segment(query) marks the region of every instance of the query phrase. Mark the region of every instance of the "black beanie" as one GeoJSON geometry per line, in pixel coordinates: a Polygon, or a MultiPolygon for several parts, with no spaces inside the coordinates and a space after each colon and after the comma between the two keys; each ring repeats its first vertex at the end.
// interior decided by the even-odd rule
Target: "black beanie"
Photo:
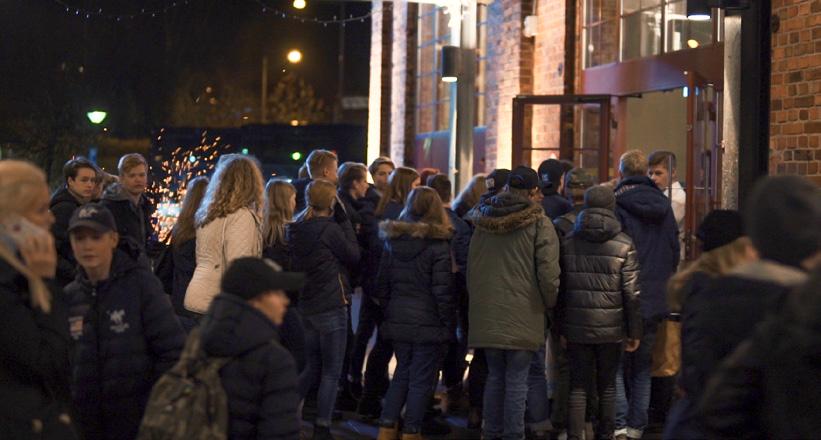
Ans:
{"type": "Polygon", "coordinates": [[[282,272],[278,265],[270,260],[254,257],[243,257],[235,260],[231,263],[223,276],[221,286],[224,293],[236,296],[248,300],[264,293],[276,290],[300,290],[305,279],[302,273],[296,273],[282,272]]]}
{"type": "Polygon", "coordinates": [[[713,210],[703,219],[696,232],[696,236],[701,242],[703,252],[707,252],[731,243],[744,235],[743,223],[741,214],[737,211],[733,210],[713,210]]]}
{"type": "Polygon", "coordinates": [[[804,178],[797,176],[777,176],[764,178],[755,185],[748,199],[744,213],[744,222],[747,233],[762,258],[769,259],[790,266],[799,267],[802,261],[818,252],[821,247],[821,192],[818,187],[804,178]]]}
{"type": "Polygon", "coordinates": [[[601,208],[613,211],[615,210],[616,201],[613,189],[607,186],[597,185],[589,188],[584,194],[584,208],[601,208]]]}

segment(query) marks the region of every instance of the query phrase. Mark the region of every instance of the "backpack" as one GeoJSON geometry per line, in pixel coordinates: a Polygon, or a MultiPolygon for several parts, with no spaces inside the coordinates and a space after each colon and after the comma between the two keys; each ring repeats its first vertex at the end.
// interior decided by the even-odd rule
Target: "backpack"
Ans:
{"type": "Polygon", "coordinates": [[[219,371],[232,358],[217,358],[207,357],[201,349],[201,336],[199,328],[194,328],[189,336],[179,361],[174,367],[162,375],[153,388],[139,429],[138,440],[171,440],[178,439],[223,440],[227,439],[228,427],[228,415],[227,396],[222,386],[219,371]]]}

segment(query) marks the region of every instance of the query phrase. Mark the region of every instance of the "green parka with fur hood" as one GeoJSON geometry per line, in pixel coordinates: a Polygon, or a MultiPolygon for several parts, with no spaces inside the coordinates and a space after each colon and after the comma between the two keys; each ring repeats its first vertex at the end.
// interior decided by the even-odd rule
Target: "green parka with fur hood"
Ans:
{"type": "Polygon", "coordinates": [[[505,192],[484,201],[469,212],[467,218],[476,228],[470,244],[468,264],[469,318],[469,347],[536,351],[545,343],[550,314],[557,301],[560,271],[559,260],[559,242],[553,225],[540,205],[516,194],[505,192]]]}

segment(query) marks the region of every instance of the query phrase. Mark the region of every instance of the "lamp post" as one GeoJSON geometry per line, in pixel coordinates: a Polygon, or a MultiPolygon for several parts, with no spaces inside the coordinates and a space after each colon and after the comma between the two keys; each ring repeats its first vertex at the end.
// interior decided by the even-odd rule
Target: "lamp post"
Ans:
{"type": "MultiPolygon", "coordinates": [[[[260,102],[260,123],[265,125],[267,117],[267,111],[266,107],[268,79],[268,60],[266,56],[262,56],[262,63],[261,91],[260,102]]],[[[303,58],[302,52],[298,49],[291,49],[286,56],[287,63],[280,68],[280,72],[284,72],[288,63],[293,64],[297,64],[301,62],[303,58]]]]}
{"type": "MultiPolygon", "coordinates": [[[[107,112],[100,110],[93,110],[86,113],[86,115],[90,122],[96,126],[98,126],[105,120],[107,116],[107,112]]],[[[94,145],[89,146],[89,152],[88,157],[91,162],[97,164],[97,158],[98,148],[94,145]]]]}

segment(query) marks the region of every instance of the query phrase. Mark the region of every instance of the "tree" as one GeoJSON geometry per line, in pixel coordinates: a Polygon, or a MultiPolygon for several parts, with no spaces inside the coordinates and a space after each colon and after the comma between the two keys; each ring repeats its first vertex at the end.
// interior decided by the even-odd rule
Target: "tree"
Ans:
{"type": "Polygon", "coordinates": [[[328,112],[323,100],[316,97],[313,87],[291,72],[287,72],[277,83],[267,101],[269,118],[273,122],[287,124],[298,120],[300,125],[327,122],[328,118],[328,112]]]}

